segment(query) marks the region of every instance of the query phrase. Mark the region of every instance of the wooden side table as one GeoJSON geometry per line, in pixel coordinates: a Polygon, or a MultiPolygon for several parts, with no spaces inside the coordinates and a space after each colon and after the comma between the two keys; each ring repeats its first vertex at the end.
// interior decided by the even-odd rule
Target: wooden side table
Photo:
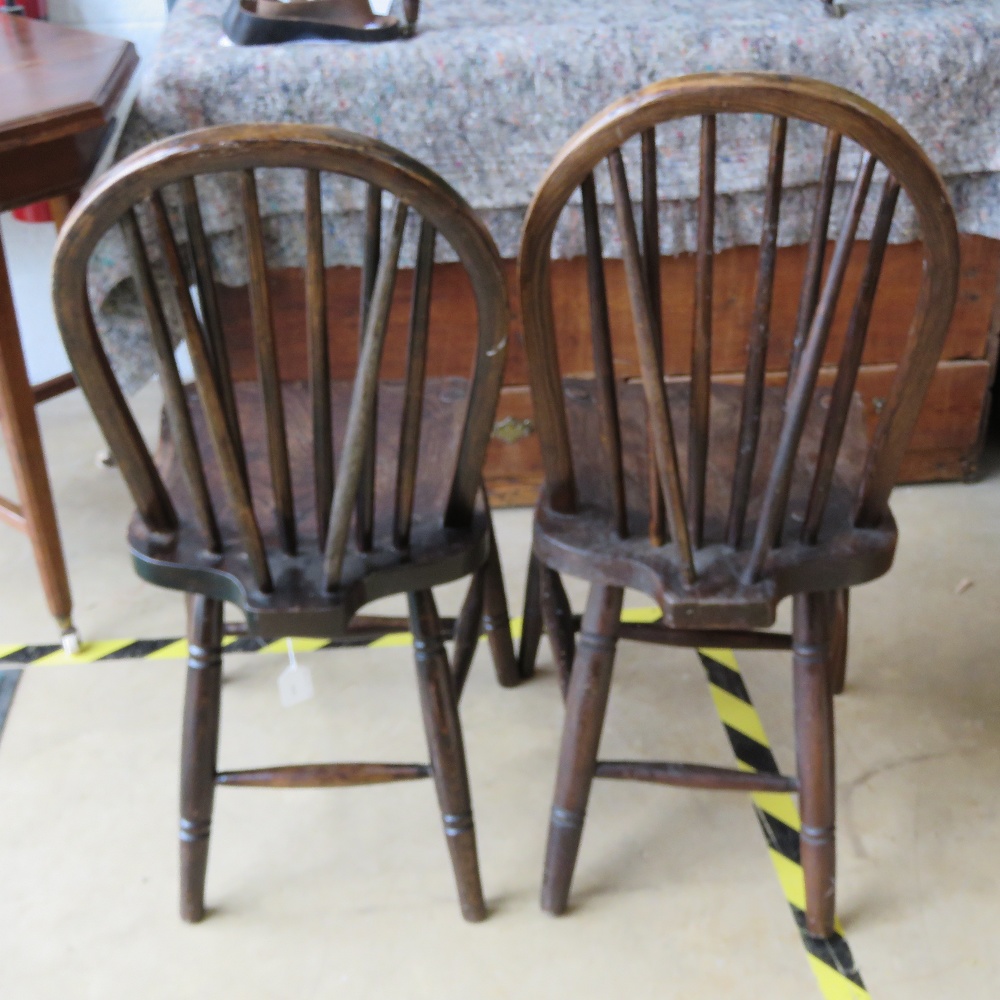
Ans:
{"type": "MultiPolygon", "coordinates": [[[[74,198],[91,173],[110,131],[113,113],[139,61],[131,43],[0,12],[0,212],[48,198],[59,226],[74,198]]],[[[75,653],[80,642],[72,621],[72,601],[35,411],[36,404],[74,386],[71,373],[34,387],[29,382],[9,282],[5,254],[0,241],[0,422],[13,469],[20,503],[0,498],[0,520],[29,535],[49,609],[62,630],[64,648],[75,653]]]]}

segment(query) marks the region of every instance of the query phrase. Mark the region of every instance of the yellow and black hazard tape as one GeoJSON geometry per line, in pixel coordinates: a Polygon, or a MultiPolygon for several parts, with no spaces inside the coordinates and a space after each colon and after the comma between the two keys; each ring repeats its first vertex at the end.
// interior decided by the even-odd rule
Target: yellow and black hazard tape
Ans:
{"type": "MultiPolygon", "coordinates": [[[[804,878],[800,862],[799,840],[801,824],[795,795],[789,793],[752,793],[753,807],[766,840],[775,871],[799,931],[811,967],[825,1000],[871,1000],[838,921],[833,937],[822,941],[807,934],[805,922],[804,878]]],[[[706,672],[712,699],[741,770],[779,774],[772,750],[733,653],[726,649],[701,649],[697,652],[706,672]]],[[[31,665],[80,664],[128,659],[163,660],[186,659],[186,639],[122,639],[88,643],[77,655],[66,654],[59,645],[0,645],[0,729],[21,668],[31,665]]],[[[285,639],[271,641],[249,636],[226,636],[223,641],[228,653],[285,653],[288,647],[285,639]]],[[[348,645],[375,647],[411,645],[412,634],[401,631],[370,640],[348,641],[348,645]]],[[[322,639],[296,638],[291,640],[297,654],[346,645],[322,639]]],[[[622,620],[648,622],[660,617],[657,609],[625,609],[622,620]]],[[[516,639],[520,632],[521,620],[513,619],[510,628],[516,639]]]]}
{"type": "MultiPolygon", "coordinates": [[[[804,878],[800,862],[800,819],[795,795],[788,793],[752,793],[753,807],[768,845],[773,865],[798,928],[814,974],[825,1000],[868,1000],[869,996],[838,920],[834,935],[828,939],[817,939],[807,932],[805,922],[804,878]]],[[[779,770],[760,719],[755,709],[733,653],[726,649],[700,649],[698,653],[707,675],[713,701],[741,770],[777,774],[779,770]]]]}
{"type": "MultiPolygon", "coordinates": [[[[161,639],[121,639],[87,642],[77,654],[66,653],[60,645],[0,645],[0,667],[21,668],[31,665],[70,665],[129,659],[162,660],[186,659],[188,652],[187,641],[183,638],[161,639]]],[[[412,637],[407,631],[387,634],[373,640],[363,638],[338,640],[310,638],[293,638],[292,643],[296,654],[346,646],[387,647],[411,645],[412,637]]],[[[223,638],[223,648],[229,653],[281,653],[287,651],[287,639],[269,640],[254,636],[238,636],[230,635],[223,638]]]]}

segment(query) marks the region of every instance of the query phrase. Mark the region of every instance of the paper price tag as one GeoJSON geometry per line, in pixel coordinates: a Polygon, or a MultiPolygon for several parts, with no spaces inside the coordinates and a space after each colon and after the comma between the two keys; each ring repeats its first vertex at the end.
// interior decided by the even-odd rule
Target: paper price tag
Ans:
{"type": "Polygon", "coordinates": [[[297,663],[292,642],[289,638],[287,644],[289,656],[289,665],[283,670],[278,679],[279,699],[282,706],[288,708],[308,700],[314,696],[314,687],[311,672],[308,667],[301,666],[297,663]]]}

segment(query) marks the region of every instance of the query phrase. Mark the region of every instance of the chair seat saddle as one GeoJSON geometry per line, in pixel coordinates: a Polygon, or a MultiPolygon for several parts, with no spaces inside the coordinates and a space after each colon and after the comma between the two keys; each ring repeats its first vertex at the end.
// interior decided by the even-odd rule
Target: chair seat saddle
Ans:
{"type": "MultiPolygon", "coordinates": [[[[784,387],[765,387],[759,446],[745,530],[739,549],[725,543],[743,389],[738,385],[712,384],[704,543],[695,553],[696,583],[685,584],[675,544],[653,545],[649,537],[649,487],[646,404],[641,383],[628,380],[617,384],[629,536],[620,538],[610,531],[611,487],[594,379],[570,377],[563,380],[577,501],[577,513],[564,516],[552,510],[543,493],[536,520],[534,549],[551,568],[586,579],[639,589],[657,601],[663,612],[665,625],[675,628],[768,627],[774,623],[776,603],[797,590],[832,590],[860,584],[883,574],[892,563],[897,533],[891,517],[875,529],[856,529],[853,515],[868,445],[860,397],[855,395],[817,545],[799,543],[831,390],[818,388],[805,427],[781,536],[783,544],[772,551],[760,580],[748,586],[741,581],[756,527],[767,474],[772,465],[784,411],[784,387]]],[[[688,383],[668,383],[667,392],[681,469],[686,469],[690,396],[688,383]]]]}
{"type": "MultiPolygon", "coordinates": [[[[245,382],[234,385],[253,503],[274,578],[273,592],[264,594],[255,584],[240,543],[237,525],[194,386],[187,387],[188,402],[222,539],[222,553],[209,552],[196,524],[190,492],[165,418],[156,458],[160,473],[177,509],[180,525],[177,535],[165,541],[151,533],[137,516],[130,527],[129,539],[137,572],[156,585],[191,591],[194,576],[200,593],[236,604],[244,611],[255,634],[283,635],[281,616],[294,611],[296,634],[324,636],[341,634],[358,608],[378,597],[412,588],[413,570],[424,568],[422,587],[430,587],[471,573],[485,560],[488,549],[488,514],[481,498],[471,525],[461,530],[445,527],[441,518],[454,469],[423,462],[418,466],[410,544],[405,550],[394,545],[393,528],[398,443],[404,396],[403,383],[382,382],[379,393],[373,545],[369,551],[360,551],[355,536],[349,540],[341,587],[327,592],[322,579],[323,552],[318,537],[313,471],[310,393],[306,382],[282,383],[298,546],[294,555],[282,553],[270,477],[266,423],[258,384],[245,382]]],[[[428,378],[421,421],[422,446],[453,464],[468,405],[469,384],[461,378],[428,378]]],[[[353,384],[336,380],[331,389],[335,449],[334,468],[338,469],[353,384]]]]}

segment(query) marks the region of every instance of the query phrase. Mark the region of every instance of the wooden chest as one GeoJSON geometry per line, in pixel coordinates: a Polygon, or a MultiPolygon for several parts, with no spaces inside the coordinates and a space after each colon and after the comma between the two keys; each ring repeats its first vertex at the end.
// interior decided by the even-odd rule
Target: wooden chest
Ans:
{"type": "MultiPolygon", "coordinates": [[[[968,480],[976,475],[990,403],[1000,332],[997,292],[1000,281],[1000,241],[963,235],[959,296],[948,338],[903,467],[902,481],[968,480]]],[[[487,461],[486,480],[493,501],[500,507],[533,504],[542,475],[540,453],[533,427],[527,363],[519,317],[515,262],[504,262],[513,308],[513,323],[505,381],[487,461]]],[[[868,420],[876,418],[891,382],[919,285],[920,247],[912,244],[889,247],[857,386],[868,420]]],[[[736,248],[716,254],[712,377],[738,383],[745,361],[745,343],[753,306],[756,248],[736,248]]],[[[435,271],[431,322],[458,332],[454,352],[436,352],[427,374],[465,376],[470,355],[469,331],[475,330],[472,294],[459,265],[439,264],[435,271]]],[[[587,297],[583,259],[553,262],[553,304],[558,323],[564,371],[581,374],[591,370],[587,297]]],[[[681,377],[688,371],[695,260],[690,255],[662,260],[666,372],[668,376],[681,377]]],[[[298,269],[272,272],[271,287],[276,327],[280,332],[279,361],[283,379],[305,378],[307,370],[303,328],[303,280],[298,269]]],[[[776,371],[787,363],[805,258],[804,246],[779,250],[768,367],[776,371]]],[[[348,377],[356,358],[348,330],[357,330],[359,273],[355,268],[329,268],[327,275],[334,377],[348,377]]],[[[220,288],[235,377],[252,377],[253,361],[246,289],[220,288]]],[[[403,369],[406,305],[410,294],[412,273],[401,271],[396,289],[398,325],[390,330],[382,377],[399,378],[403,369]]],[[[627,332],[629,311],[620,261],[609,261],[607,276],[612,329],[627,332]]],[[[630,336],[617,336],[616,365],[619,378],[638,377],[638,366],[630,336]]],[[[845,295],[827,348],[828,363],[838,355],[851,298],[845,295]]],[[[863,242],[856,245],[846,287],[859,272],[868,247],[863,242]]]]}

